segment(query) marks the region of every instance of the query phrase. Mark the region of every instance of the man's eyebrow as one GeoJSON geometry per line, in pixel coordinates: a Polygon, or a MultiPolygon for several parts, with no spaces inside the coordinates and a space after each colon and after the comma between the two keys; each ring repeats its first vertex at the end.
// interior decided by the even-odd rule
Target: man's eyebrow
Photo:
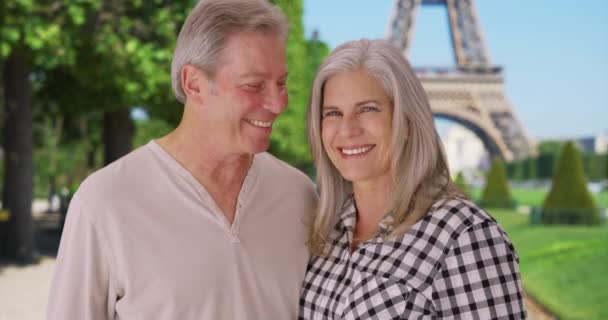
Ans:
{"type": "Polygon", "coordinates": [[[239,73],[239,77],[265,77],[269,74],[266,72],[261,72],[251,71],[253,72],[248,72],[240,74],[239,73]]]}
{"type": "MultiPolygon", "coordinates": [[[[270,73],[266,72],[262,72],[252,71],[251,72],[247,72],[242,74],[239,74],[239,77],[244,78],[264,78],[269,77],[270,73]]],[[[286,72],[282,75],[281,75],[280,79],[284,79],[288,77],[289,73],[287,72],[286,72]]]]}

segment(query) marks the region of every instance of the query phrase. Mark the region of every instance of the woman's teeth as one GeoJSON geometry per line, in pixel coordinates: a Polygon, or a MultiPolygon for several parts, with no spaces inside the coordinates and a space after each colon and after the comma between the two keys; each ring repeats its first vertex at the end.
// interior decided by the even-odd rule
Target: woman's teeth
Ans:
{"type": "Polygon", "coordinates": [[[350,149],[342,148],[342,153],[346,154],[347,155],[354,155],[364,153],[368,151],[373,147],[371,146],[366,147],[353,149],[350,149]]]}

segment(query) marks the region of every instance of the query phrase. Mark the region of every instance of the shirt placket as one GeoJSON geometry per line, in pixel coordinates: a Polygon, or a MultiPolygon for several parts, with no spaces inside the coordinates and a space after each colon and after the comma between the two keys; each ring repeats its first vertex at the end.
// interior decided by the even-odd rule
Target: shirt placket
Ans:
{"type": "MultiPolygon", "coordinates": [[[[352,280],[348,287],[344,289],[343,296],[352,296],[355,285],[361,283],[364,279],[361,271],[362,267],[366,262],[366,252],[370,250],[374,251],[376,246],[381,245],[384,240],[382,239],[391,232],[391,226],[393,219],[390,215],[381,220],[378,232],[376,236],[364,242],[360,243],[357,249],[351,253],[351,244],[354,233],[354,218],[351,216],[347,216],[343,222],[345,225],[345,231],[343,236],[344,246],[344,250],[342,256],[347,265],[346,268],[347,269],[346,276],[352,280]]],[[[347,299],[344,299],[340,305],[339,314],[342,314],[346,305],[347,299]]],[[[369,270],[372,272],[375,270],[369,270]]]]}

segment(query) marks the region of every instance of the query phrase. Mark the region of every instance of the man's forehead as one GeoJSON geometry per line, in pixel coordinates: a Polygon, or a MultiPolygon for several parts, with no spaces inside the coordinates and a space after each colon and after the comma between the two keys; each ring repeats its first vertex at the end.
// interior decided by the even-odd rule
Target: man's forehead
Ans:
{"type": "Polygon", "coordinates": [[[231,35],[222,55],[223,64],[219,67],[220,74],[223,71],[239,77],[283,77],[287,72],[286,52],[285,43],[280,36],[255,32],[239,32],[231,35]]]}
{"type": "Polygon", "coordinates": [[[220,68],[220,72],[224,71],[241,78],[262,78],[283,77],[287,75],[288,69],[285,61],[282,62],[273,60],[257,61],[246,59],[228,59],[220,68]]]}

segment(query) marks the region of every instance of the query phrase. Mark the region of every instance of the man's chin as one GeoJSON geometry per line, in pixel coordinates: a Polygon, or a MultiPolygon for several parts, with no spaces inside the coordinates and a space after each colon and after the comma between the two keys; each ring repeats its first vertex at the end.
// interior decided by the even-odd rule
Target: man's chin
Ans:
{"type": "Polygon", "coordinates": [[[252,144],[249,149],[250,149],[250,153],[256,154],[259,153],[267,152],[270,146],[270,141],[268,140],[265,141],[259,141],[252,143],[252,144]]]}

